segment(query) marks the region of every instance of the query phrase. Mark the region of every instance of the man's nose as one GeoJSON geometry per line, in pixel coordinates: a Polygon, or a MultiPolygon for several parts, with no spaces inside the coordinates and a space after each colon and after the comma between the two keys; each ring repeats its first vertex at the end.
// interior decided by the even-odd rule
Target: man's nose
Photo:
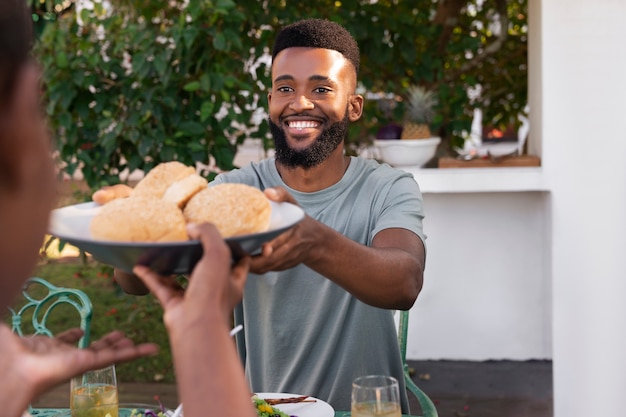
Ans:
{"type": "Polygon", "coordinates": [[[312,101],[307,98],[305,94],[299,94],[301,95],[297,95],[291,103],[290,106],[294,111],[298,111],[299,112],[305,110],[313,109],[314,105],[312,101]]]}

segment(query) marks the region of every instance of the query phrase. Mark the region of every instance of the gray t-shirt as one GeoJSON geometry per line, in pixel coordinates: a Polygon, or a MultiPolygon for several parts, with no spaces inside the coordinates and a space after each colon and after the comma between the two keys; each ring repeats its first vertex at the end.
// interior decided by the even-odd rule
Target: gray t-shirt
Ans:
{"type": "MultiPolygon", "coordinates": [[[[248,276],[242,304],[235,312],[235,321],[244,325],[244,331],[238,335],[237,344],[253,392],[285,392],[315,396],[330,403],[337,410],[350,410],[351,383],[358,376],[373,374],[393,375],[400,382],[403,411],[408,413],[408,407],[393,311],[370,306],[358,300],[345,290],[302,264],[288,270],[248,276]]],[[[422,228],[423,210],[421,193],[412,175],[372,160],[352,157],[349,167],[339,182],[319,192],[305,193],[289,188],[282,180],[276,168],[274,159],[268,159],[218,176],[212,184],[228,182],[245,183],[261,189],[277,186],[285,187],[308,215],[361,244],[370,245],[376,233],[388,228],[406,228],[424,239],[422,228]]],[[[337,263],[343,261],[338,253],[337,263]]]]}

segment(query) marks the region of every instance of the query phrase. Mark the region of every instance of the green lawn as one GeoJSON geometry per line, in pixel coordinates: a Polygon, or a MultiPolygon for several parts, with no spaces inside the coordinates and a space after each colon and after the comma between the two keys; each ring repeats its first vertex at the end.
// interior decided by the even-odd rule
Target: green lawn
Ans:
{"type": "MultiPolygon", "coordinates": [[[[43,278],[58,286],[78,288],[84,291],[93,302],[93,316],[91,326],[91,341],[116,328],[122,331],[135,342],[154,342],[160,347],[159,355],[137,360],[130,363],[117,365],[118,380],[130,382],[174,382],[173,368],[167,334],[162,321],[162,307],[152,295],[142,296],[134,296],[124,293],[114,281],[112,277],[112,268],[92,260],[79,257],[67,258],[42,260],[33,275],[43,278]]],[[[72,321],[71,312],[60,312],[60,316],[67,313],[68,317],[60,317],[62,322],[72,321]]]]}

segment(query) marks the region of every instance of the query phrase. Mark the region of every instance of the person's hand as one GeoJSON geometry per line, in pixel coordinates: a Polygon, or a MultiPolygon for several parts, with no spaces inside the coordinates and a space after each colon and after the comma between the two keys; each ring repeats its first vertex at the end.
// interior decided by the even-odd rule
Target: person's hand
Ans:
{"type": "Polygon", "coordinates": [[[126,293],[132,295],[145,295],[149,293],[149,290],[140,279],[135,275],[116,268],[114,268],[114,278],[116,282],[122,289],[126,293]]]}
{"type": "MultiPolygon", "coordinates": [[[[305,263],[314,253],[316,245],[316,238],[321,224],[313,219],[307,215],[296,225],[269,242],[266,242],[262,247],[261,255],[253,256],[250,267],[251,272],[262,274],[271,271],[279,271],[291,268],[301,263],[305,263]]],[[[277,202],[288,202],[297,205],[296,200],[283,188],[279,187],[265,189],[265,195],[271,200],[277,202]]]]}
{"type": "Polygon", "coordinates": [[[210,317],[214,317],[216,313],[227,324],[237,303],[241,300],[249,266],[249,257],[243,257],[233,267],[230,249],[214,225],[206,223],[201,225],[188,225],[188,231],[190,238],[200,240],[203,246],[203,256],[193,270],[186,291],[171,277],[162,276],[144,266],[136,266],[133,271],[145,284],[160,302],[164,309],[164,321],[169,330],[184,328],[187,324],[193,325],[198,321],[203,321],[210,317]]]}
{"type": "MultiPolygon", "coordinates": [[[[83,334],[82,329],[76,328],[60,333],[55,337],[40,336],[21,337],[13,333],[8,326],[0,322],[0,368],[3,379],[11,384],[19,387],[20,393],[14,393],[15,404],[26,407],[30,401],[53,387],[87,371],[102,368],[112,364],[124,362],[156,353],[158,349],[155,344],[142,344],[136,345],[121,332],[114,331],[94,342],[86,349],[77,348],[76,344],[83,334]]],[[[0,401],[4,404],[11,401],[0,401]]],[[[1,397],[8,393],[2,392],[1,397]]]]}
{"type": "Polygon", "coordinates": [[[209,408],[219,415],[255,416],[255,412],[250,401],[250,391],[241,362],[229,333],[233,309],[242,298],[249,265],[250,257],[243,257],[234,266],[230,249],[214,225],[206,223],[201,225],[188,225],[189,237],[201,240],[203,248],[202,258],[194,268],[186,288],[182,288],[175,279],[159,275],[145,266],[136,266],[133,271],[147,286],[164,308],[164,321],[168,331],[179,392],[187,416],[205,416],[209,408]]]}

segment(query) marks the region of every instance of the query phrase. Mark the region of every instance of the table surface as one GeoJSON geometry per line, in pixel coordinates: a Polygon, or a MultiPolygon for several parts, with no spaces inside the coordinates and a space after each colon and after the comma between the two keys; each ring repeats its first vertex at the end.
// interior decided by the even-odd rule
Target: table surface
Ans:
{"type": "MultiPolygon", "coordinates": [[[[33,417],[52,417],[60,413],[70,411],[66,408],[45,409],[39,408],[35,408],[32,413],[33,417]]],[[[351,417],[351,413],[348,411],[335,411],[335,417],[351,417]]],[[[402,415],[402,417],[414,417],[409,415],[402,415]]]]}
{"type": "MultiPolygon", "coordinates": [[[[335,413],[335,417],[349,417],[351,416],[351,412],[347,411],[336,411],[335,413]]],[[[416,416],[407,415],[403,414],[402,417],[418,417],[416,416]]]]}

